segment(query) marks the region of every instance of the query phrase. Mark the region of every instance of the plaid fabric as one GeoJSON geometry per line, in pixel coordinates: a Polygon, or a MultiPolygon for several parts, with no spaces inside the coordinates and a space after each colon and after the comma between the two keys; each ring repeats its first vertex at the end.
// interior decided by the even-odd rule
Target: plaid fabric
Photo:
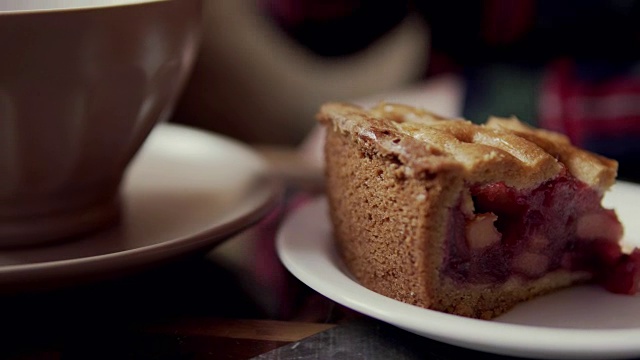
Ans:
{"type": "Polygon", "coordinates": [[[640,180],[640,77],[638,64],[633,63],[624,65],[618,64],[579,64],[573,60],[563,59],[549,66],[542,82],[539,105],[540,126],[567,134],[573,143],[592,151],[618,160],[620,164],[620,177],[631,180],[640,180]]]}
{"type": "Polygon", "coordinates": [[[623,145],[609,140],[629,137],[635,137],[640,148],[640,76],[632,71],[633,67],[621,66],[612,74],[609,66],[596,65],[579,67],[574,61],[566,59],[555,63],[548,68],[542,84],[539,110],[540,124],[547,128],[566,133],[574,143],[586,146],[597,147],[609,153],[614,153],[623,145]]]}

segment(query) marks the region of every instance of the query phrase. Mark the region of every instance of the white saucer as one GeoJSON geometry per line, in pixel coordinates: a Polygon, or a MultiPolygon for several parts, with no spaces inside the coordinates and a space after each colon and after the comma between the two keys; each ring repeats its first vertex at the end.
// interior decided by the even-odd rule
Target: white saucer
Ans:
{"type": "Polygon", "coordinates": [[[124,181],[122,198],[124,206],[121,225],[74,241],[49,246],[0,251],[0,290],[38,289],[80,281],[93,280],[125,271],[153,265],[177,256],[208,249],[239,231],[257,222],[277,203],[280,193],[280,185],[269,177],[267,164],[250,148],[240,143],[222,136],[179,125],[161,124],[154,129],[129,168],[124,181]]]}
{"type": "MultiPolygon", "coordinates": [[[[320,198],[303,207],[288,217],[279,232],[276,245],[280,259],[293,274],[313,289],[344,306],[417,334],[443,342],[487,352],[524,357],[543,358],[588,358],[595,359],[636,357],[640,355],[640,296],[615,295],[595,286],[576,287],[539,298],[521,305],[494,321],[471,319],[416,307],[382,296],[363,287],[352,278],[338,257],[333,241],[326,200],[320,198]]],[[[621,182],[606,197],[605,204],[616,209],[621,220],[625,226],[625,244],[640,245],[640,223],[636,218],[640,212],[640,186],[621,182]]]]}

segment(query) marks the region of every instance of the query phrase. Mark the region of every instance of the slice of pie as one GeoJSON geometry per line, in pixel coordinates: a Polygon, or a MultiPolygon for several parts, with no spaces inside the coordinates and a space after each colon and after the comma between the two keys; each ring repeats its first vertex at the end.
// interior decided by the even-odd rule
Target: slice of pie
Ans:
{"type": "Polygon", "coordinates": [[[327,192],[335,235],[342,258],[354,276],[371,290],[407,303],[464,316],[488,319],[498,316],[519,303],[548,292],[588,281],[598,282],[615,293],[633,294],[637,291],[640,272],[640,250],[623,253],[619,242],[624,231],[614,211],[601,206],[603,195],[615,182],[617,162],[572,146],[564,135],[527,126],[514,118],[492,118],[482,126],[460,119],[446,119],[423,110],[401,105],[383,104],[369,110],[348,104],[328,103],[321,108],[317,118],[327,129],[325,149],[327,192]]]}

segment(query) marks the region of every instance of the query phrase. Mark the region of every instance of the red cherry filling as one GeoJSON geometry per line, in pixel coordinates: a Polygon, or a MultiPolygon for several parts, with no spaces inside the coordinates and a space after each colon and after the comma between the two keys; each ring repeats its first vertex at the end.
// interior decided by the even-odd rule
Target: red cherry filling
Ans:
{"type": "Polygon", "coordinates": [[[515,275],[525,279],[536,279],[551,271],[560,269],[588,271],[609,290],[616,293],[632,294],[637,292],[640,279],[640,249],[623,255],[618,242],[622,235],[622,227],[614,212],[601,206],[602,195],[568,174],[564,174],[531,190],[517,190],[500,183],[473,186],[470,190],[476,213],[465,215],[460,208],[453,210],[449,228],[451,237],[444,263],[445,274],[459,281],[478,284],[503,282],[515,275]]]}

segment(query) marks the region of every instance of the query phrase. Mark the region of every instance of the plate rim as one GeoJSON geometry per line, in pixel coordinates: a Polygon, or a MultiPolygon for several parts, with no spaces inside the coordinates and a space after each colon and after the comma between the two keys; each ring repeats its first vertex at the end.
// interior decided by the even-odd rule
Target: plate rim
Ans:
{"type": "MultiPolygon", "coordinates": [[[[100,273],[116,269],[126,269],[151,263],[158,262],[206,248],[212,247],[253,225],[257,223],[267,215],[269,211],[275,207],[282,197],[283,191],[283,185],[281,181],[270,174],[265,169],[265,177],[261,179],[261,192],[265,195],[262,199],[243,211],[209,228],[160,242],[109,253],[57,260],[8,265],[0,265],[0,290],[4,284],[11,284],[20,279],[31,282],[38,282],[49,277],[47,273],[51,268],[65,274],[50,277],[59,278],[66,276],[85,266],[92,265],[90,273],[100,273]]],[[[152,132],[158,130],[168,132],[182,131],[206,136],[228,148],[233,148],[244,152],[243,156],[253,157],[263,168],[268,169],[267,161],[248,145],[229,137],[202,129],[180,124],[166,123],[156,124],[152,132]]],[[[120,194],[122,204],[127,196],[124,179],[120,194]]],[[[93,233],[72,241],[81,242],[97,234],[93,233]]],[[[61,241],[62,243],[47,245],[52,248],[69,244],[61,241]]],[[[43,247],[34,247],[34,251],[42,251],[43,247]]],[[[29,251],[25,248],[19,251],[29,251]]],[[[1,253],[8,250],[0,250],[1,253]]],[[[132,162],[131,167],[136,165],[132,162]]]]}
{"type": "MultiPolygon", "coordinates": [[[[330,227],[328,216],[327,200],[325,196],[319,196],[292,212],[284,221],[278,232],[276,240],[276,250],[281,261],[292,274],[307,285],[330,299],[354,310],[414,333],[440,341],[467,348],[491,353],[524,357],[604,359],[634,356],[640,355],[640,342],[629,340],[640,338],[640,328],[618,329],[595,329],[563,328],[507,323],[468,318],[427,309],[397,301],[374,292],[359,284],[333,262],[338,261],[336,248],[329,244],[331,236],[319,239],[323,235],[314,236],[315,248],[319,247],[318,242],[324,242],[328,250],[318,253],[315,260],[330,264],[331,268],[309,270],[310,259],[301,260],[291,247],[311,240],[294,240],[292,232],[295,226],[311,214],[318,225],[316,229],[307,229],[305,233],[311,233],[315,230],[321,230],[320,226],[330,227]],[[321,281],[327,277],[327,271],[337,271],[341,277],[339,285],[346,285],[358,295],[340,293],[334,280],[332,283],[321,281]],[[502,338],[503,343],[495,345],[496,335],[509,331],[509,340],[502,338]],[[403,312],[394,312],[389,309],[401,308],[403,312]],[[382,304],[384,306],[370,306],[373,302],[382,304]]],[[[618,181],[622,187],[640,191],[640,185],[618,181]]]]}

